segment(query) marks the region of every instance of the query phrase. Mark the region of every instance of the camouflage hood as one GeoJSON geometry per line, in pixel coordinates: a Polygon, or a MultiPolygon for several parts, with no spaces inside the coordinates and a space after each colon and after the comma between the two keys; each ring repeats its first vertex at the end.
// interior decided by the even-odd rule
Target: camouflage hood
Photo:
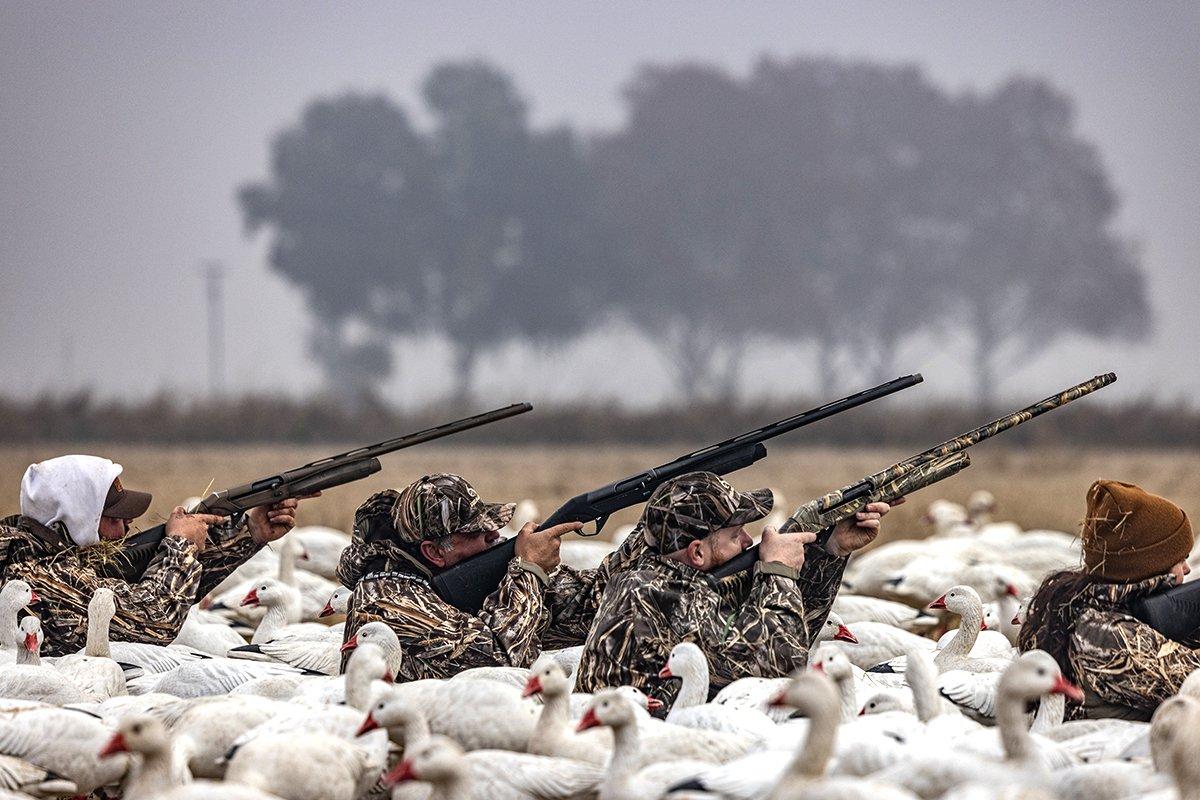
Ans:
{"type": "Polygon", "coordinates": [[[351,544],[342,553],[337,570],[338,578],[347,588],[354,589],[367,572],[398,571],[430,578],[431,574],[416,555],[403,545],[395,527],[394,512],[400,492],[390,489],[376,493],[368,498],[356,511],[351,544]]]}
{"type": "Polygon", "coordinates": [[[1075,609],[1091,608],[1101,611],[1108,612],[1127,608],[1136,601],[1146,596],[1175,586],[1175,578],[1168,574],[1155,576],[1144,580],[1133,582],[1094,583],[1081,590],[1076,599],[1071,604],[1075,609]]]}

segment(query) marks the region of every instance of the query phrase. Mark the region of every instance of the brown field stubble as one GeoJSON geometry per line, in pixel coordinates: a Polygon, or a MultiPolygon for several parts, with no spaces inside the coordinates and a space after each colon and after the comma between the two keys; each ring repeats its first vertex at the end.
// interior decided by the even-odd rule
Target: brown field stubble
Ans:
{"type": "MultiPolygon", "coordinates": [[[[1011,519],[1024,527],[1076,531],[1083,512],[1085,491],[1093,480],[1104,477],[1136,483],[1179,504],[1193,518],[1200,517],[1200,453],[1181,451],[1007,448],[985,444],[971,450],[973,464],[968,470],[913,497],[886,521],[884,539],[922,537],[929,531],[919,520],[929,502],[940,497],[963,503],[974,489],[987,489],[997,497],[997,519],[1011,519]]],[[[485,499],[496,501],[531,499],[545,515],[569,497],[676,457],[685,448],[611,446],[586,447],[426,446],[383,457],[383,471],[364,481],[330,490],[325,496],[303,503],[300,522],[350,530],[355,507],[373,491],[403,485],[425,474],[442,471],[461,473],[475,485],[485,499]]],[[[187,497],[256,479],[337,451],[323,446],[169,446],[83,445],[13,445],[0,447],[0,514],[19,511],[19,482],[24,469],[31,462],[70,452],[95,453],[123,463],[126,486],[153,491],[155,499],[140,528],[162,521],[174,505],[187,497]]],[[[766,459],[732,476],[733,485],[743,488],[770,486],[782,492],[790,508],[879,469],[912,453],[896,450],[775,447],[766,459]]],[[[635,522],[639,508],[616,515],[609,526],[635,522]]]]}

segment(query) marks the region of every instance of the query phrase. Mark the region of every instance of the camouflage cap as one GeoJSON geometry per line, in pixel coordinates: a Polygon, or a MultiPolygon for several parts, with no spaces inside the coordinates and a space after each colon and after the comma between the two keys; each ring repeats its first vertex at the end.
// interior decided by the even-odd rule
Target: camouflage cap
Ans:
{"type": "Polygon", "coordinates": [[[398,492],[392,510],[392,518],[399,541],[415,543],[425,540],[436,540],[454,533],[466,534],[496,531],[508,524],[514,513],[515,503],[499,504],[485,503],[470,484],[460,476],[446,473],[440,473],[423,477],[398,492]]]}
{"type": "Polygon", "coordinates": [[[647,542],[660,553],[673,552],[722,528],[736,526],[761,519],[772,509],[773,493],[767,488],[741,493],[719,476],[708,472],[696,472],[681,476],[660,486],[650,498],[642,516],[647,542]]]}

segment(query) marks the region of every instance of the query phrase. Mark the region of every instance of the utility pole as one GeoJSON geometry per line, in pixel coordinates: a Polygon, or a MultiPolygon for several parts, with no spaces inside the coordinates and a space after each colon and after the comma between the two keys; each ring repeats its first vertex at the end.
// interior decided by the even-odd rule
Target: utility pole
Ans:
{"type": "Polygon", "coordinates": [[[224,307],[223,293],[224,267],[219,261],[206,261],[202,268],[205,282],[207,306],[208,342],[208,382],[210,398],[221,399],[225,396],[224,307]]]}

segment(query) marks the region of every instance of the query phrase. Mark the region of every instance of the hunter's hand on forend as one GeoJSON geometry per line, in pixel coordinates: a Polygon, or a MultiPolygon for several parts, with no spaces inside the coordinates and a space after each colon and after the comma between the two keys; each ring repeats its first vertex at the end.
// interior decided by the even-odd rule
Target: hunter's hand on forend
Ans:
{"type": "Polygon", "coordinates": [[[872,502],[852,517],[842,521],[835,527],[827,545],[829,552],[836,556],[841,557],[849,555],[874,541],[880,530],[882,517],[888,513],[893,505],[902,504],[902,499],[891,504],[884,502],[872,502]]]}

